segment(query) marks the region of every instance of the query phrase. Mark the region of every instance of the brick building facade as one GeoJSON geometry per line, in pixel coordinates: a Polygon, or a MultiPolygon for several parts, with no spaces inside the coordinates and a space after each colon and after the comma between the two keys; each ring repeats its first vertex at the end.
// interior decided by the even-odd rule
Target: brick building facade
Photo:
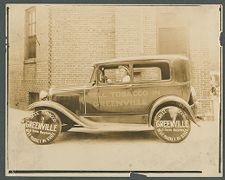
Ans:
{"type": "Polygon", "coordinates": [[[9,100],[10,106],[23,109],[30,103],[37,100],[39,90],[46,90],[51,86],[57,86],[72,85],[76,86],[86,84],[89,80],[93,62],[118,57],[161,54],[183,54],[189,57],[191,62],[192,83],[197,92],[197,96],[200,101],[200,113],[206,115],[210,115],[211,110],[210,89],[210,68],[212,63],[219,63],[219,44],[218,47],[219,19],[218,6],[213,7],[203,6],[96,6],[60,5],[40,5],[36,6],[20,5],[9,7],[10,20],[9,24],[10,32],[9,41],[10,45],[9,54],[9,100]]]}

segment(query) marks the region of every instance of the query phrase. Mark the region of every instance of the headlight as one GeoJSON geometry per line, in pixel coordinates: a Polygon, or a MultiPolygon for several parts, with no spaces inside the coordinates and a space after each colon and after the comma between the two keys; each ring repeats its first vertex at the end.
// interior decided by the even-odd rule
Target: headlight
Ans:
{"type": "Polygon", "coordinates": [[[49,91],[49,95],[52,96],[53,92],[53,88],[55,87],[52,87],[54,86],[50,87],[49,91]]]}
{"type": "Polygon", "coordinates": [[[39,100],[46,100],[48,97],[48,93],[45,91],[41,91],[39,95],[39,100]]]}

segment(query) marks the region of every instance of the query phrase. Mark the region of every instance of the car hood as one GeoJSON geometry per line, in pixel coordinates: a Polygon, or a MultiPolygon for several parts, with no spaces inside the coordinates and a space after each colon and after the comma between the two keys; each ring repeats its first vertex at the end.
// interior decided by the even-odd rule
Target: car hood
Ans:
{"type": "Polygon", "coordinates": [[[79,114],[83,113],[84,109],[84,98],[85,90],[91,87],[85,86],[76,87],[72,86],[65,86],[63,87],[54,87],[50,88],[49,93],[49,98],[50,100],[58,103],[59,104],[60,104],[66,108],[77,114],[79,114]]]}
{"type": "Polygon", "coordinates": [[[68,94],[73,93],[73,95],[83,93],[84,91],[84,90],[92,88],[89,86],[81,86],[77,87],[71,86],[65,86],[63,87],[51,87],[49,90],[49,94],[52,95],[60,95],[65,94],[70,95],[68,94]]]}

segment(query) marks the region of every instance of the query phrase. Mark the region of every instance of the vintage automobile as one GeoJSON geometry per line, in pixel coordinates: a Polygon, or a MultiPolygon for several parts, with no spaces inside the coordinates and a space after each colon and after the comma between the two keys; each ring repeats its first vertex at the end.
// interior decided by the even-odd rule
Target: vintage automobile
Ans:
{"type": "Polygon", "coordinates": [[[48,92],[40,91],[40,101],[31,104],[28,109],[34,113],[30,116],[23,119],[26,134],[31,141],[37,144],[47,144],[52,142],[59,134],[73,128],[84,128],[93,131],[133,131],[154,130],[155,134],[163,141],[173,143],[180,142],[187,137],[191,129],[191,122],[197,124],[195,111],[197,103],[194,90],[190,83],[189,61],[186,57],[178,55],[157,55],[153,56],[148,56],[114,59],[93,64],[94,69],[90,81],[90,87],[76,87],[50,88],[48,92]]]}

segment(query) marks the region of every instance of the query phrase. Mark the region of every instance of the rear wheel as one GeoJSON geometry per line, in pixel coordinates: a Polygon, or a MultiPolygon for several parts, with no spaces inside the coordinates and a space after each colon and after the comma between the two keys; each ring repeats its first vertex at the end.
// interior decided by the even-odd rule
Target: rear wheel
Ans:
{"type": "Polygon", "coordinates": [[[48,144],[53,142],[57,137],[60,133],[62,128],[62,125],[60,117],[53,111],[51,110],[46,109],[44,110],[38,110],[36,111],[26,120],[25,125],[25,131],[27,136],[33,143],[38,144],[48,144]]]}
{"type": "Polygon", "coordinates": [[[154,131],[157,136],[162,140],[166,142],[173,143],[177,143],[183,141],[189,135],[191,128],[190,118],[188,114],[185,111],[178,107],[174,106],[167,106],[163,107],[157,111],[154,117],[153,126],[154,124],[154,131]]]}

